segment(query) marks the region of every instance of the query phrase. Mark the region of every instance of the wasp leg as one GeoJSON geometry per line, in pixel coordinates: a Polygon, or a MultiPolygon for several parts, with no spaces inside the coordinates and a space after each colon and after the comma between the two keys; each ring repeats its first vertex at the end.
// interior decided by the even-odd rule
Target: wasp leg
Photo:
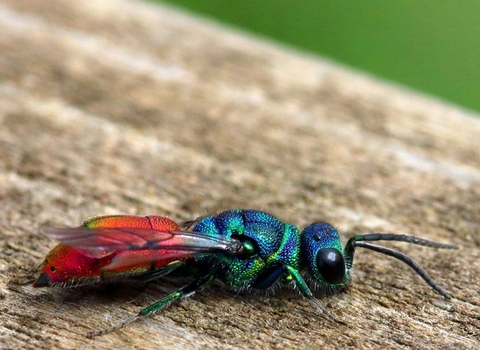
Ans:
{"type": "Polygon", "coordinates": [[[322,305],[318,299],[314,297],[298,270],[292,267],[287,265],[286,269],[291,275],[295,281],[300,291],[303,295],[305,297],[311,301],[322,311],[324,318],[325,318],[339,324],[343,325],[347,325],[345,322],[338,320],[328,312],[328,310],[322,305]]]}
{"type": "Polygon", "coordinates": [[[151,305],[146,307],[141,310],[135,315],[127,319],[115,326],[104,330],[92,332],[88,333],[88,337],[92,338],[93,337],[109,333],[118,330],[144,316],[148,316],[165,307],[174,301],[181,298],[185,298],[190,296],[194,294],[197,290],[207,283],[212,281],[214,278],[214,273],[208,273],[210,274],[201,276],[191,283],[175,292],[172,293],[151,305]]]}
{"type": "Polygon", "coordinates": [[[185,262],[180,261],[176,261],[158,270],[153,271],[137,277],[135,277],[136,280],[144,282],[149,282],[153,280],[157,279],[168,274],[172,272],[180,267],[185,265],[185,262]]]}
{"type": "Polygon", "coordinates": [[[137,281],[144,282],[143,286],[139,292],[139,294],[143,293],[153,281],[174,271],[184,265],[185,265],[185,263],[180,261],[176,261],[165,267],[155,271],[149,272],[143,275],[132,277],[132,279],[137,281]]]}

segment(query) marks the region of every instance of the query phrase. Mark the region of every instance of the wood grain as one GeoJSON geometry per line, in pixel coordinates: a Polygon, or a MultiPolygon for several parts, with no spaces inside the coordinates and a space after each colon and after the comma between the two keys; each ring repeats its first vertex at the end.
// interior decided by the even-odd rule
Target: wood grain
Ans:
{"type": "Polygon", "coordinates": [[[7,349],[21,348],[254,349],[293,348],[479,348],[480,283],[480,118],[467,111],[351,70],[328,61],[285,48],[166,7],[131,1],[0,0],[0,269],[0,347],[7,349]],[[224,209],[246,207],[262,209],[301,227],[315,220],[327,220],[340,228],[345,238],[358,233],[377,232],[407,233],[461,246],[460,251],[440,251],[412,246],[392,245],[414,257],[455,299],[445,302],[404,264],[369,251],[358,249],[351,288],[345,293],[321,300],[333,314],[349,323],[349,328],[323,321],[316,309],[293,290],[280,290],[274,295],[234,295],[215,286],[123,330],[90,340],[85,334],[117,323],[180,285],[166,281],[146,287],[125,285],[88,289],[61,290],[35,289],[21,283],[34,277],[43,258],[54,243],[39,233],[40,225],[77,225],[91,216],[109,214],[167,215],[179,222],[224,209]]]}

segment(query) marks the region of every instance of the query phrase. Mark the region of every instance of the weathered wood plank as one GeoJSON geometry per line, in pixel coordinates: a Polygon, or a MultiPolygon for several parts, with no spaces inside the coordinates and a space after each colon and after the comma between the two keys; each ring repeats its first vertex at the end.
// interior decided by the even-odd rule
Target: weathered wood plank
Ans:
{"type": "Polygon", "coordinates": [[[372,347],[478,348],[479,306],[480,120],[466,111],[376,80],[328,62],[291,51],[166,8],[141,3],[116,0],[92,1],[0,0],[0,187],[1,291],[0,340],[3,348],[251,348],[372,347]],[[39,263],[54,243],[38,233],[40,225],[75,225],[94,215],[119,213],[168,215],[176,220],[188,220],[223,208],[258,207],[300,226],[324,218],[341,228],[345,237],[358,233],[385,231],[407,233],[463,246],[458,252],[402,247],[456,298],[445,302],[403,264],[367,251],[358,251],[352,286],[347,293],[322,300],[331,312],[351,325],[349,329],[324,321],[310,304],[292,291],[280,291],[274,296],[236,296],[215,287],[115,333],[88,341],[84,334],[116,323],[178,286],[166,283],[150,286],[143,293],[135,287],[65,291],[38,290],[8,282],[26,280],[35,275],[39,263]]]}

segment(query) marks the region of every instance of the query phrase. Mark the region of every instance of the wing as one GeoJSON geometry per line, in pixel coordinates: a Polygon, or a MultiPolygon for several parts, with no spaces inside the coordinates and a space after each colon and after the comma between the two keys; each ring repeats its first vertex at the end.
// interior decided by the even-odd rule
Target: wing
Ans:
{"type": "Polygon", "coordinates": [[[234,255],[243,253],[243,247],[241,242],[235,239],[230,239],[223,236],[212,236],[202,233],[183,231],[163,231],[139,228],[90,228],[82,226],[74,228],[57,228],[49,227],[41,229],[43,233],[53,238],[66,245],[82,249],[93,250],[113,251],[144,250],[164,250],[179,251],[202,254],[203,253],[224,253],[234,255]]]}
{"type": "Polygon", "coordinates": [[[222,236],[212,236],[200,233],[185,231],[166,231],[138,228],[92,228],[81,226],[74,228],[55,228],[49,227],[41,229],[43,233],[67,246],[78,248],[82,255],[94,258],[101,258],[115,252],[115,257],[100,268],[104,272],[117,272],[127,270],[134,267],[150,265],[160,268],[172,261],[194,257],[203,254],[209,254],[222,253],[232,255],[242,254],[243,246],[240,241],[222,236]]]}

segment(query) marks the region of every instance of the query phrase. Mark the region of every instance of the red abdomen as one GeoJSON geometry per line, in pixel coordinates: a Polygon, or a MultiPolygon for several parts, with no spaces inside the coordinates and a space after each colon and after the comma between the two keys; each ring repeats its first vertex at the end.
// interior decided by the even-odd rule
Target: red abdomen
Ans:
{"type": "MultiPolygon", "coordinates": [[[[189,257],[183,257],[179,259],[163,258],[164,250],[117,250],[83,249],[59,243],[49,252],[44,260],[40,277],[33,283],[34,287],[52,286],[56,285],[65,286],[72,286],[95,283],[103,279],[125,278],[140,275],[152,270],[160,269],[168,264],[173,260],[183,260],[189,257]]],[[[177,231],[181,228],[173,221],[165,217],[157,216],[148,216],[144,217],[123,215],[117,216],[106,216],[94,218],[85,222],[83,226],[90,228],[123,228],[148,229],[162,231],[177,231]]]]}

